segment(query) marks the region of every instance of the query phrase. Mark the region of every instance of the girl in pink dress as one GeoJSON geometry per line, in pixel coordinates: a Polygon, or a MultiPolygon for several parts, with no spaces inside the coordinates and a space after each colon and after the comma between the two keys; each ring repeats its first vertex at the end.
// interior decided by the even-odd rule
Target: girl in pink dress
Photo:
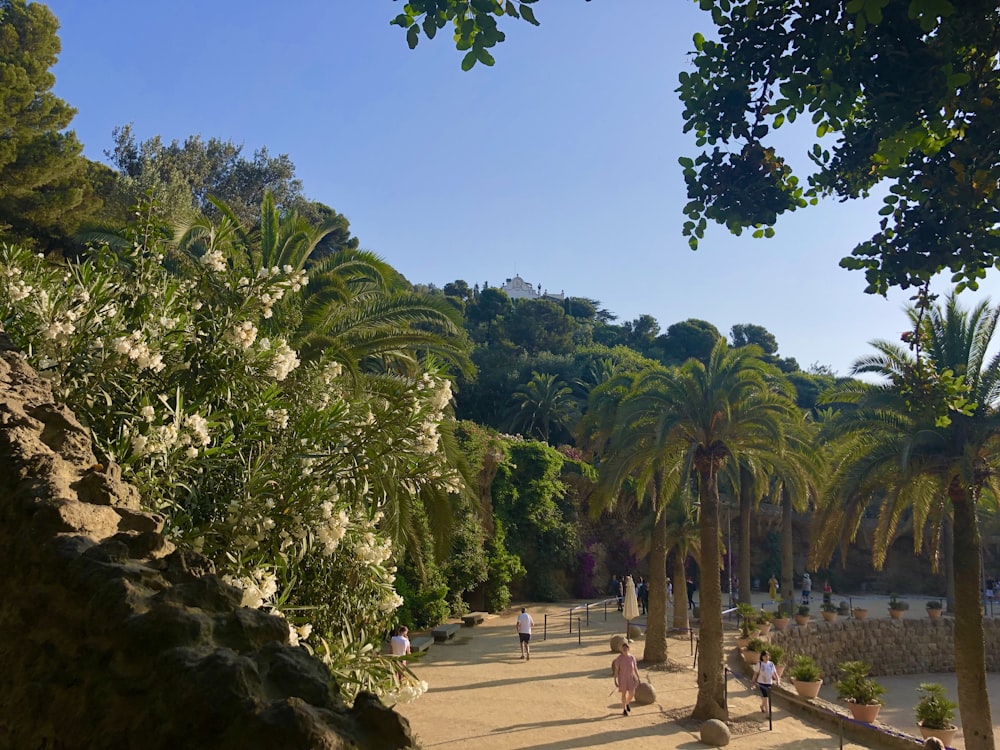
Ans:
{"type": "Polygon", "coordinates": [[[630,712],[630,703],[640,682],[640,678],[635,657],[631,655],[628,642],[624,642],[621,647],[621,653],[613,662],[613,670],[615,686],[620,690],[623,710],[623,716],[628,716],[630,712]]]}

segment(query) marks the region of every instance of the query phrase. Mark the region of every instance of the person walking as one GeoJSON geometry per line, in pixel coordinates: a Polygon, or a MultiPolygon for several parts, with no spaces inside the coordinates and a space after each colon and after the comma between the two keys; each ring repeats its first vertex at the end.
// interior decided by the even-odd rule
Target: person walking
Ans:
{"type": "Polygon", "coordinates": [[[777,602],[778,582],[773,572],[768,582],[768,586],[769,598],[772,603],[777,602]]]}
{"type": "Polygon", "coordinates": [[[811,578],[808,572],[803,573],[802,586],[802,605],[810,605],[811,583],[811,578]]]}
{"type": "Polygon", "coordinates": [[[779,679],[775,665],[770,660],[767,650],[761,652],[759,662],[756,666],[754,672],[754,682],[757,686],[761,694],[762,700],[760,709],[762,713],[769,713],[770,707],[770,693],[773,686],[779,682],[779,679]]]}
{"type": "Polygon", "coordinates": [[[530,660],[530,641],[533,624],[533,618],[526,612],[526,608],[522,607],[516,622],[516,632],[518,633],[522,660],[530,660]]]}
{"type": "Polygon", "coordinates": [[[613,662],[614,683],[621,695],[622,715],[627,717],[630,713],[630,704],[640,683],[640,678],[635,657],[631,655],[628,641],[621,644],[621,653],[613,662]]]}

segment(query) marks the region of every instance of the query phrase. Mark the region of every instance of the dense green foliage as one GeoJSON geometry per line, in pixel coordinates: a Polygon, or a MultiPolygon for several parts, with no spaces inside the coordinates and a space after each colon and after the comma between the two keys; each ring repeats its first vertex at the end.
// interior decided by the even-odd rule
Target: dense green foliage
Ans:
{"type": "Polygon", "coordinates": [[[0,114],[0,232],[21,240],[31,238],[46,244],[63,239],[99,206],[89,186],[94,174],[81,154],[82,147],[72,131],[66,131],[76,111],[51,92],[55,79],[50,71],[60,50],[56,19],[45,5],[18,0],[0,0],[0,114]]]}
{"type": "Polygon", "coordinates": [[[856,0],[846,3],[811,0],[701,0],[716,27],[718,41],[695,35],[694,69],[680,73],[680,93],[685,105],[685,131],[694,131],[702,151],[695,159],[681,158],[690,199],[684,231],[695,248],[710,219],[738,233],[751,226],[757,236],[770,236],[778,216],[829,195],[844,199],[866,196],[880,182],[888,183],[879,230],[841,262],[844,267],[865,271],[869,292],[884,293],[891,286],[922,286],[939,271],[950,270],[956,283],[973,288],[1000,259],[996,218],[1000,197],[1000,115],[995,103],[1000,100],[999,39],[995,32],[1000,16],[995,0],[856,0]],[[801,117],[807,116],[815,128],[815,140],[807,154],[815,169],[803,185],[783,156],[768,143],[773,131],[801,117]],[[820,143],[826,133],[838,136],[830,146],[820,143]]]}

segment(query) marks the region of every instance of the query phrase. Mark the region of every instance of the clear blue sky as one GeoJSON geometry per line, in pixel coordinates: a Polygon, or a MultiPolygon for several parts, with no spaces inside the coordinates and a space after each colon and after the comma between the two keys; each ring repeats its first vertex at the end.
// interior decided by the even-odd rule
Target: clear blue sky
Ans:
{"type": "MultiPolygon", "coordinates": [[[[839,269],[838,260],[875,227],[877,204],[831,202],[781,220],[774,240],[731,237],[715,227],[695,254],[681,236],[685,193],[677,157],[694,153],[693,139],[681,133],[681,106],[674,93],[678,73],[688,64],[694,32],[711,33],[710,19],[688,0],[545,0],[535,6],[540,29],[512,19],[502,22],[509,39],[496,50],[497,66],[463,73],[449,33],[409,51],[402,30],[387,24],[402,4],[388,0],[293,0],[279,5],[259,0],[179,0],[167,4],[128,0],[53,0],[47,4],[60,20],[62,45],[55,92],[79,110],[73,125],[90,158],[103,159],[115,126],[133,122],[137,138],[183,139],[194,134],[242,142],[248,155],[261,146],[291,156],[307,196],[345,213],[363,247],[379,254],[414,283],[443,284],[458,279],[497,286],[516,273],[548,290],[597,299],[622,321],[651,313],[663,328],[687,317],[708,320],[724,334],[736,323],[762,324],[777,336],[782,356],[831,366],[843,375],[874,338],[896,339],[905,326],[905,292],[886,299],[863,294],[864,275],[839,269]]],[[[983,288],[999,298],[995,276],[983,288]]],[[[783,141],[805,150],[790,132],[783,141]]]]}

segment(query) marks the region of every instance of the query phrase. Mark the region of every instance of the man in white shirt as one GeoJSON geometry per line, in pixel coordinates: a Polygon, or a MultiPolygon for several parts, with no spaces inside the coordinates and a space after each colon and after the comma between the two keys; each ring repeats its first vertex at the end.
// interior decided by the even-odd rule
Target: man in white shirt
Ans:
{"type": "Polygon", "coordinates": [[[526,612],[526,608],[522,607],[516,622],[516,630],[519,636],[522,660],[530,660],[530,641],[533,624],[533,620],[530,615],[526,612]]]}

